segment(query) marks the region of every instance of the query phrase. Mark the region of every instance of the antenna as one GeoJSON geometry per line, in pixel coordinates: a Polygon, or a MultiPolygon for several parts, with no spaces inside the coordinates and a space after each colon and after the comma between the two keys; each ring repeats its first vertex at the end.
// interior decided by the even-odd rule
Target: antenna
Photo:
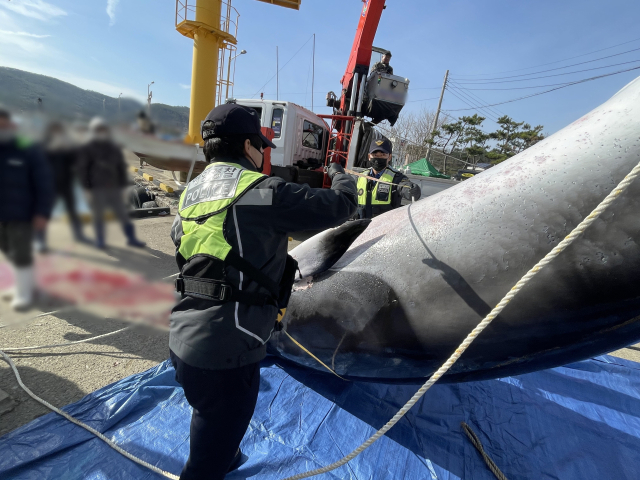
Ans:
{"type": "Polygon", "coordinates": [[[277,70],[276,74],[277,86],[277,92],[276,99],[279,100],[279,69],[278,50],[278,46],[276,46],[276,58],[277,70]]]}
{"type": "Polygon", "coordinates": [[[315,65],[315,32],[313,35],[313,43],[312,64],[312,82],[311,103],[311,109],[313,112],[314,106],[314,87],[315,65]]]}

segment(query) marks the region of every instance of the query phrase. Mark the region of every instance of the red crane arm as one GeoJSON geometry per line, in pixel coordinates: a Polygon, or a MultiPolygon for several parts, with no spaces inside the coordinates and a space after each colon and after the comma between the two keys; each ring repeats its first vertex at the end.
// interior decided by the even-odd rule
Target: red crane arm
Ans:
{"type": "Polygon", "coordinates": [[[348,106],[346,101],[350,94],[350,86],[355,72],[366,75],[368,71],[371,58],[373,42],[384,7],[385,0],[363,0],[363,7],[346,70],[344,75],[341,80],[343,91],[341,105],[341,109],[345,114],[348,106]]]}

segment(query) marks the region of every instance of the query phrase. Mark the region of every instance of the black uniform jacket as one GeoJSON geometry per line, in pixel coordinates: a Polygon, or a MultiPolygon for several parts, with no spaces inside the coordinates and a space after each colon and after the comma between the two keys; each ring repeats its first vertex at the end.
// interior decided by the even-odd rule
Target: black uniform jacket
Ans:
{"type": "MultiPolygon", "coordinates": [[[[366,206],[359,205],[357,212],[360,219],[373,217],[387,212],[393,209],[400,207],[403,199],[410,201],[412,200],[411,189],[412,187],[418,191],[414,195],[414,200],[418,200],[421,194],[416,185],[409,180],[407,176],[391,167],[387,167],[385,173],[389,173],[393,172],[394,176],[392,181],[395,185],[391,185],[391,200],[390,204],[380,205],[371,205],[371,196],[377,182],[371,180],[367,181],[367,188],[366,197],[368,202],[366,206]]],[[[370,169],[366,174],[370,176],[374,176],[374,172],[370,169]]]]}
{"type": "MultiPolygon", "coordinates": [[[[340,225],[355,213],[357,206],[355,181],[350,175],[340,174],[334,177],[331,189],[313,189],[306,185],[288,183],[278,177],[268,177],[242,196],[252,201],[240,202],[227,210],[224,226],[225,239],[232,249],[274,281],[279,282],[283,274],[287,254],[288,234],[297,231],[324,229],[340,225]]],[[[274,305],[252,306],[235,302],[224,303],[185,296],[174,308],[170,318],[170,349],[184,362],[195,367],[211,369],[236,368],[262,360],[266,354],[266,343],[274,327],[278,312],[274,305]]],[[[259,285],[232,267],[226,265],[226,282],[235,288],[241,282],[243,291],[265,293],[259,285]]],[[[207,269],[206,258],[198,257],[185,264],[185,259],[176,251],[177,263],[185,276],[200,276],[207,269]]],[[[183,234],[181,218],[177,215],[172,228],[171,237],[178,248],[183,234]]],[[[248,169],[254,169],[249,160],[228,160],[248,169]]]]}
{"type": "Polygon", "coordinates": [[[50,166],[40,149],[34,146],[28,146],[25,141],[16,140],[5,143],[0,143],[0,222],[16,221],[31,222],[35,215],[49,217],[53,205],[54,195],[54,189],[50,166]]]}

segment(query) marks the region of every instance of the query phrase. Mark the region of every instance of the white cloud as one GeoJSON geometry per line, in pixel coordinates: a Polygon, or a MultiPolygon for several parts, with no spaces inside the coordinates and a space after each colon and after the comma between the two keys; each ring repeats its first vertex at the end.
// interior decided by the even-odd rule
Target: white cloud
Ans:
{"type": "Polygon", "coordinates": [[[191,89],[191,85],[188,85],[180,83],[179,86],[184,89],[191,89]]]}
{"type": "Polygon", "coordinates": [[[1,1],[0,6],[19,14],[27,17],[45,21],[49,20],[55,17],[67,15],[67,12],[56,6],[41,0],[21,0],[17,1],[1,1]]]}
{"type": "Polygon", "coordinates": [[[44,35],[34,34],[27,32],[17,31],[19,32],[11,31],[0,30],[0,35],[21,36],[35,38],[46,38],[52,36],[50,35],[44,35]]]}
{"type": "Polygon", "coordinates": [[[107,6],[106,11],[108,15],[110,18],[110,25],[114,25],[116,20],[115,11],[118,4],[120,0],[107,0],[107,6]]]}
{"type": "Polygon", "coordinates": [[[26,52],[31,54],[42,53],[45,51],[45,44],[37,40],[46,36],[41,36],[29,34],[25,32],[13,32],[0,30],[0,56],[1,64],[5,63],[7,55],[11,53],[18,55],[22,55],[26,52]],[[10,47],[16,48],[22,51],[22,54],[17,51],[10,47]]]}

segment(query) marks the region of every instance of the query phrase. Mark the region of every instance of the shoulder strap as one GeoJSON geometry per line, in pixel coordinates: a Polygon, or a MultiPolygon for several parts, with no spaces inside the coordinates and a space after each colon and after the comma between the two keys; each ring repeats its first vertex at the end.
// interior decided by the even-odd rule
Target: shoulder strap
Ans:
{"type": "Polygon", "coordinates": [[[276,300],[279,296],[279,285],[270,278],[259,269],[255,267],[249,262],[238,254],[232,249],[227,255],[225,262],[231,266],[244,273],[251,279],[267,290],[276,300]]]}

